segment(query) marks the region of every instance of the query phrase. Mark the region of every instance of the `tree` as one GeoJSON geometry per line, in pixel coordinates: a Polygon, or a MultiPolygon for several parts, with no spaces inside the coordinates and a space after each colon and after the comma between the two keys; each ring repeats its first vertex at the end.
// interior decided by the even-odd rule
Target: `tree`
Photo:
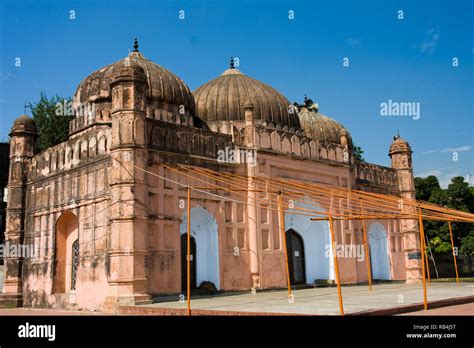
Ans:
{"type": "Polygon", "coordinates": [[[443,253],[450,252],[452,249],[451,243],[446,241],[443,241],[440,236],[436,236],[428,241],[430,241],[430,246],[432,250],[433,251],[437,253],[443,253]]]}
{"type": "Polygon", "coordinates": [[[37,127],[39,135],[38,140],[38,148],[41,151],[67,140],[69,131],[69,122],[75,117],[72,115],[67,115],[67,113],[57,113],[58,105],[64,105],[70,103],[71,99],[62,98],[57,95],[49,99],[43,91],[40,95],[40,100],[36,103],[27,103],[32,112],[32,115],[37,127]]]}
{"type": "Polygon", "coordinates": [[[462,238],[462,241],[460,250],[460,254],[469,255],[474,255],[474,231],[473,229],[466,237],[462,238]]]}
{"type": "Polygon", "coordinates": [[[443,206],[448,206],[449,200],[449,198],[446,190],[439,188],[440,189],[435,189],[432,191],[428,200],[431,204],[432,203],[443,206]]]}
{"type": "MultiPolygon", "coordinates": [[[[415,178],[416,199],[428,201],[435,204],[463,211],[474,213],[474,191],[472,187],[470,188],[468,183],[464,181],[464,177],[453,177],[447,189],[442,189],[439,185],[438,179],[434,176],[430,176],[426,178],[415,178]]],[[[429,244],[433,251],[439,253],[451,251],[451,244],[448,223],[437,221],[425,221],[423,224],[429,244]]],[[[452,227],[454,234],[454,245],[457,247],[461,246],[460,251],[461,254],[470,254],[474,253],[474,225],[465,223],[452,222],[452,227]]]]}
{"type": "Polygon", "coordinates": [[[464,177],[459,176],[451,179],[452,183],[448,185],[447,193],[448,199],[448,206],[455,209],[464,211],[469,212],[469,211],[473,212],[474,207],[468,207],[471,202],[471,192],[469,188],[469,184],[466,182],[464,182],[464,177]]]}
{"type": "Polygon", "coordinates": [[[416,177],[415,180],[416,195],[416,199],[427,201],[429,201],[431,195],[434,190],[440,190],[441,188],[438,179],[434,176],[432,175],[425,178],[416,177]]]}
{"type": "Polygon", "coordinates": [[[354,159],[360,162],[365,162],[365,160],[362,155],[363,155],[364,152],[361,147],[360,147],[355,144],[353,144],[352,149],[352,155],[354,159]]]}

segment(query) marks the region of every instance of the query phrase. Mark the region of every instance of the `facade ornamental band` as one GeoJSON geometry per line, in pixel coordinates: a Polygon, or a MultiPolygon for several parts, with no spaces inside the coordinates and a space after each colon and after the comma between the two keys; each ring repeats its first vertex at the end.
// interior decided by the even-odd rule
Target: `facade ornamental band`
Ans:
{"type": "MultiPolygon", "coordinates": [[[[36,149],[37,129],[33,120],[23,114],[14,122],[11,133],[6,232],[6,242],[34,245],[40,251],[33,257],[6,256],[3,294],[18,305],[44,307],[113,311],[121,304],[149,303],[153,295],[182,293],[183,236],[186,232],[187,214],[178,202],[187,198],[186,189],[177,185],[178,176],[160,164],[183,165],[251,176],[292,179],[304,182],[415,198],[410,145],[398,136],[390,146],[391,168],[359,161],[352,155],[352,137],[342,125],[320,113],[316,104],[306,97],[303,104],[292,104],[277,90],[240,72],[231,61],[230,68],[192,93],[179,77],[144,57],[136,48],[126,58],[92,73],[79,84],[73,100],[75,105],[94,104],[94,113],[79,115],[71,121],[68,140],[39,153],[36,149]],[[236,164],[216,160],[224,149],[254,149],[255,163],[236,164]]],[[[191,198],[191,223],[193,246],[193,285],[198,286],[205,281],[213,283],[219,291],[282,288],[286,286],[285,262],[277,211],[237,202],[243,198],[232,193],[227,195],[230,200],[193,191],[191,198]]],[[[419,251],[418,226],[414,220],[367,221],[373,279],[420,281],[421,262],[407,255],[419,251]]],[[[330,242],[328,221],[310,221],[309,217],[285,214],[285,228],[287,232],[293,283],[309,284],[334,281],[333,261],[324,253],[330,242]]],[[[340,259],[341,283],[367,282],[366,263],[355,256],[340,259]]],[[[362,245],[362,225],[360,221],[335,221],[336,244],[362,245]]],[[[248,190],[246,203],[255,200],[255,193],[248,190]]]]}

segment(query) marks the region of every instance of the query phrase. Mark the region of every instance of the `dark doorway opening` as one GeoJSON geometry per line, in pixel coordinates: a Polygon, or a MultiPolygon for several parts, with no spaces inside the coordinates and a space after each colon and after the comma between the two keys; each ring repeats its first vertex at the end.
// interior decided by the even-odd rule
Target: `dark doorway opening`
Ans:
{"type": "Polygon", "coordinates": [[[297,232],[291,229],[286,232],[287,247],[290,279],[290,284],[305,284],[306,282],[305,272],[304,253],[304,243],[302,238],[297,232]]]}
{"type": "MultiPolygon", "coordinates": [[[[181,234],[181,259],[182,291],[185,292],[187,288],[187,234],[181,234]]],[[[191,289],[196,289],[196,243],[194,237],[191,236],[190,251],[190,279],[191,289]]]]}

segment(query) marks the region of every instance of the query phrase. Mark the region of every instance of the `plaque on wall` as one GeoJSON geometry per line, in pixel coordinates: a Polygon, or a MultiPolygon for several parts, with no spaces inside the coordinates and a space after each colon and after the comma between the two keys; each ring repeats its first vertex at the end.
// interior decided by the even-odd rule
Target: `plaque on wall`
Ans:
{"type": "Polygon", "coordinates": [[[416,259],[421,259],[421,252],[410,252],[412,253],[408,253],[408,256],[409,260],[416,259]]]}

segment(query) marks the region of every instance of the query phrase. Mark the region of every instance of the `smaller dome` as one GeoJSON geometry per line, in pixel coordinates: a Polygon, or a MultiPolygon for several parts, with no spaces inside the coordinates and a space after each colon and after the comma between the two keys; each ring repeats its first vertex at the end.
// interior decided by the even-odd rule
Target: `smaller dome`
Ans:
{"type": "Polygon", "coordinates": [[[389,155],[391,155],[395,153],[412,153],[411,147],[410,146],[408,142],[400,137],[400,135],[396,135],[395,137],[394,135],[394,140],[390,147],[389,155]]]}
{"type": "Polygon", "coordinates": [[[14,122],[12,129],[12,133],[15,132],[22,132],[37,133],[37,128],[34,120],[28,116],[26,115],[20,115],[14,122]]]}
{"type": "Polygon", "coordinates": [[[320,113],[315,105],[308,99],[313,107],[312,108],[302,107],[298,114],[300,119],[301,127],[304,131],[306,136],[319,141],[328,142],[345,145],[341,138],[343,136],[347,138],[347,143],[351,148],[352,144],[352,140],[350,135],[346,128],[334,120],[320,113]]]}
{"type": "Polygon", "coordinates": [[[31,125],[35,126],[35,123],[33,119],[28,116],[24,114],[20,116],[14,121],[14,126],[25,125],[23,126],[31,125]]]}

